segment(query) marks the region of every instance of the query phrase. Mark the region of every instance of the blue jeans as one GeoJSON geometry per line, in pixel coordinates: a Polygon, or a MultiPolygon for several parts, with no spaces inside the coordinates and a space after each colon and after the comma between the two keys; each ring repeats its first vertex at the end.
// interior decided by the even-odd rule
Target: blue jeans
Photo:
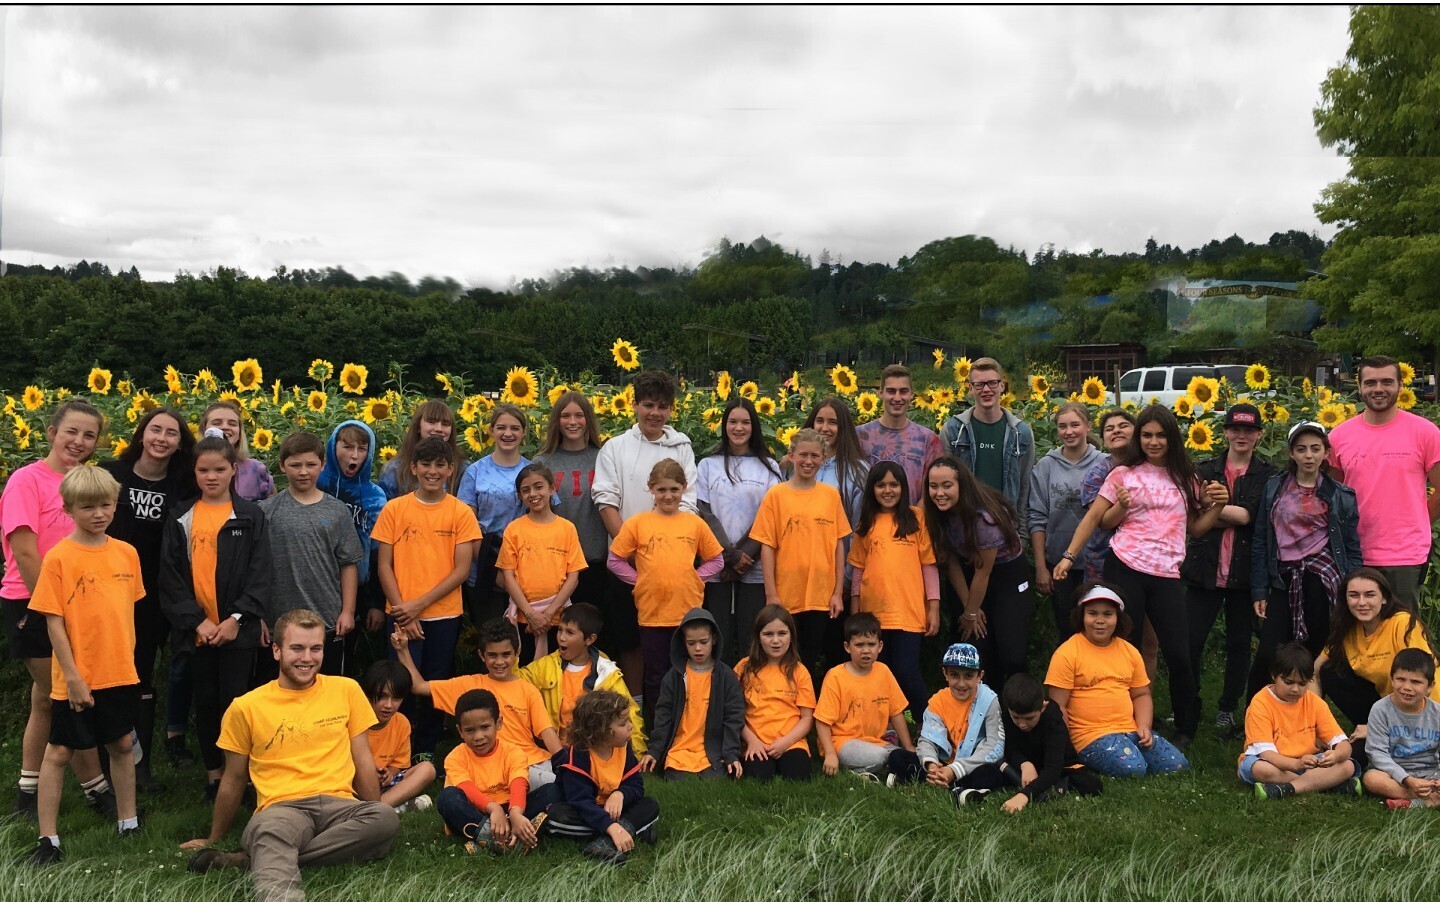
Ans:
{"type": "Polygon", "coordinates": [[[1181,752],[1157,733],[1152,733],[1153,743],[1148,750],[1139,745],[1137,732],[1108,734],[1087,745],[1077,753],[1081,761],[1091,769],[1109,777],[1136,777],[1148,775],[1175,773],[1189,769],[1189,762],[1181,752]]]}
{"type": "Polygon", "coordinates": [[[879,657],[892,671],[905,696],[915,724],[914,733],[916,739],[931,693],[927,691],[920,664],[921,645],[924,637],[923,633],[898,630],[882,630],[883,647],[879,657]]]}
{"type": "MultiPolygon", "coordinates": [[[[488,825],[490,817],[475,806],[460,788],[452,786],[441,790],[437,797],[436,808],[441,817],[454,834],[463,837],[465,827],[472,824],[488,825]]],[[[533,818],[559,798],[558,787],[553,783],[526,791],[525,817],[533,818]]],[[[508,814],[508,803],[505,807],[508,814]]]]}
{"type": "MultiPolygon", "coordinates": [[[[455,651],[463,619],[457,616],[439,620],[421,621],[425,639],[409,640],[408,647],[417,670],[427,682],[451,678],[454,674],[455,651]]],[[[434,754],[441,734],[444,720],[443,714],[435,710],[429,697],[412,696],[403,701],[401,709],[412,723],[412,755],[434,754]]],[[[395,628],[394,618],[389,618],[389,628],[392,633],[395,628]]],[[[392,658],[397,656],[392,648],[392,658]]]]}

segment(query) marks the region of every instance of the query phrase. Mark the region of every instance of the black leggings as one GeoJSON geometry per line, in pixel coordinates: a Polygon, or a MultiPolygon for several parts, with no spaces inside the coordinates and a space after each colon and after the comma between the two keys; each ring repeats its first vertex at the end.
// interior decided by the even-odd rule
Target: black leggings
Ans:
{"type": "Polygon", "coordinates": [[[704,589],[704,608],[715,618],[722,643],[724,663],[732,667],[742,658],[747,656],[751,641],[753,627],[756,617],[765,604],[765,591],[763,583],[747,583],[738,581],[708,582],[704,589]]]}
{"type": "Polygon", "coordinates": [[[147,595],[134,605],[135,638],[134,660],[139,681],[139,707],[136,713],[136,731],[147,762],[153,747],[157,692],[154,678],[160,650],[170,638],[171,628],[155,597],[147,595]]]}
{"type": "Polygon", "coordinates": [[[795,643],[803,665],[807,668],[816,687],[821,686],[826,671],[825,660],[825,640],[830,624],[829,611],[807,611],[792,615],[797,625],[795,643]]]}
{"type": "Polygon", "coordinates": [[[194,683],[194,700],[196,727],[203,761],[207,770],[220,769],[224,762],[224,754],[215,746],[219,737],[223,715],[234,700],[248,690],[255,652],[253,647],[236,647],[232,644],[216,647],[201,646],[190,652],[191,673],[194,683]]]}
{"type": "Polygon", "coordinates": [[[1249,673],[1251,640],[1254,629],[1254,612],[1248,587],[1207,589],[1189,585],[1186,592],[1187,616],[1189,622],[1191,666],[1197,693],[1194,702],[1197,718],[1200,710],[1199,686],[1201,680],[1206,642],[1218,616],[1223,610],[1225,621],[1224,647],[1225,659],[1223,683],[1218,703],[1219,711],[1236,712],[1249,673]]]}
{"type": "Polygon", "coordinates": [[[777,775],[786,780],[801,782],[810,780],[812,775],[811,757],[806,749],[793,748],[776,759],[752,760],[744,760],[742,764],[744,777],[763,782],[771,781],[777,775]]]}
{"type": "MultiPolygon", "coordinates": [[[[969,639],[979,652],[986,684],[998,693],[1011,675],[1027,671],[1027,658],[1029,631],[1034,609],[1034,595],[1027,589],[1030,579],[1029,568],[1023,555],[1011,561],[994,564],[981,608],[986,620],[986,636],[969,639]]],[[[957,596],[955,606],[951,611],[953,641],[962,642],[963,608],[957,596]]],[[[965,567],[965,578],[972,579],[972,571],[965,567]]]]}
{"type": "Polygon", "coordinates": [[[1198,711],[1195,706],[1196,688],[1190,658],[1190,641],[1184,589],[1179,579],[1155,576],[1134,570],[1112,553],[1106,560],[1104,570],[1105,580],[1118,587],[1125,602],[1125,611],[1133,618],[1134,627],[1130,642],[1140,648],[1147,616],[1153,626],[1169,673],[1170,697],[1177,734],[1194,737],[1198,724],[1198,711]]]}
{"type": "MultiPolygon", "coordinates": [[[[1295,639],[1295,635],[1288,593],[1288,577],[1287,588],[1272,589],[1267,602],[1266,617],[1260,621],[1258,647],[1250,670],[1246,698],[1250,699],[1263,688],[1274,681],[1268,671],[1276,648],[1295,639]]],[[[1303,615],[1308,637],[1304,644],[1314,658],[1319,655],[1329,634],[1331,602],[1322,582],[1315,574],[1305,573],[1303,586],[1304,592],[1303,615]]]]}

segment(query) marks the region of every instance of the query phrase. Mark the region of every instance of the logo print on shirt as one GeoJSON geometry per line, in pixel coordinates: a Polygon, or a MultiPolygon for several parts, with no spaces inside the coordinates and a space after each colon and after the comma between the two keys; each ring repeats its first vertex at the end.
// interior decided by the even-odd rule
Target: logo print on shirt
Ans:
{"type": "Polygon", "coordinates": [[[134,518],[138,520],[159,521],[163,519],[163,508],[166,497],[164,492],[141,489],[131,487],[128,495],[134,518]]]}
{"type": "Polygon", "coordinates": [[[271,739],[262,748],[267,751],[278,745],[281,749],[288,740],[309,740],[308,732],[301,728],[298,724],[282,719],[278,725],[271,739]]]}

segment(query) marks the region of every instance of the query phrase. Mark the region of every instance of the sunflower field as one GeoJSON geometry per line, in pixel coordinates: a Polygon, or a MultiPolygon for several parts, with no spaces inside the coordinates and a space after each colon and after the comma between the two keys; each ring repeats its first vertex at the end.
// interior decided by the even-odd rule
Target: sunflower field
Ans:
{"type": "MultiPolygon", "coordinates": [[[[442,398],[455,411],[461,444],[475,457],[489,452],[488,415],[497,403],[513,403],[527,411],[531,422],[524,451],[531,454],[540,443],[552,403],[568,390],[583,391],[595,407],[604,438],[633,426],[633,387],[603,384],[589,371],[573,377],[516,366],[510,369],[502,385],[474,385],[462,374],[438,373],[428,382],[407,381],[401,370],[374,371],[364,364],[316,359],[309,366],[305,384],[266,383],[262,362],[251,357],[221,368],[183,374],[170,365],[150,383],[141,375],[93,367],[83,388],[30,384],[4,394],[6,424],[0,428],[0,477],[45,454],[44,429],[55,407],[70,397],[84,396],[107,415],[107,428],[101,438],[95,459],[110,459],[124,451],[139,417],[156,406],[171,406],[184,413],[194,429],[205,406],[225,399],[242,408],[252,455],[279,471],[275,457],[281,438],[300,429],[325,437],[342,421],[360,418],[375,430],[379,447],[377,467],[395,455],[411,410],[428,398],[442,398]]],[[[702,455],[717,444],[723,407],[734,394],[754,402],[771,446],[781,455],[815,403],[832,396],[845,400],[859,423],[881,414],[876,376],[840,364],[828,371],[795,372],[774,384],[734,381],[728,371],[717,371],[707,387],[682,382],[672,421],[702,455]]],[[[1222,449],[1221,410],[1230,403],[1249,401],[1260,407],[1266,428],[1258,452],[1273,460],[1283,459],[1287,428],[1300,420],[1315,420],[1330,428],[1356,414],[1355,399],[1302,379],[1274,375],[1261,363],[1249,365],[1244,386],[1198,376],[1174,405],[1189,449],[1200,457],[1222,449]]],[[[1067,395],[1057,390],[1057,372],[1035,365],[1026,376],[1012,375],[1001,403],[1033,426],[1039,457],[1057,442],[1052,416],[1057,405],[1069,399],[1084,402],[1096,418],[1109,404],[1110,388],[1093,376],[1067,395]]],[[[933,367],[912,372],[916,392],[910,418],[935,430],[965,405],[971,361],[963,356],[950,361],[936,348],[933,367]]],[[[642,353],[631,341],[617,338],[611,350],[614,364],[628,373],[640,369],[642,353]]],[[[1402,389],[1398,406],[1416,409],[1418,399],[1409,387],[1402,389]]],[[[1416,411],[1435,420],[1440,411],[1429,405],[1416,411]]],[[[1402,363],[1402,383],[1408,386],[1415,373],[1402,363]]],[[[1142,399],[1126,400],[1125,406],[1135,410],[1142,399]]]]}

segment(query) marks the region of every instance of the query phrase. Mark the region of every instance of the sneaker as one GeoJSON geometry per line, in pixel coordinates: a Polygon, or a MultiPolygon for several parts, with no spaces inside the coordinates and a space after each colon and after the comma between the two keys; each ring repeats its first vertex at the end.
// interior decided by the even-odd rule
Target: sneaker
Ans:
{"type": "Polygon", "coordinates": [[[880,780],[878,776],[867,771],[861,770],[852,770],[851,773],[862,781],[879,784],[880,780]]]}
{"type": "Polygon", "coordinates": [[[1353,777],[1330,789],[1328,793],[1350,797],[1359,797],[1362,792],[1362,784],[1359,777],[1353,777]]]}
{"type": "Polygon", "coordinates": [[[1386,799],[1384,802],[1385,807],[1390,810],[1407,810],[1412,807],[1416,807],[1416,803],[1420,800],[1396,799],[1386,799]]]}
{"type": "Polygon", "coordinates": [[[194,873],[204,873],[214,870],[229,868],[249,869],[250,861],[248,854],[244,851],[226,852],[213,848],[204,848],[195,853],[187,864],[187,870],[194,873]]]}
{"type": "Polygon", "coordinates": [[[184,769],[195,765],[196,760],[189,750],[184,735],[178,736],[168,736],[165,740],[165,749],[167,758],[174,769],[184,769]]]}
{"type": "Polygon", "coordinates": [[[137,825],[133,827],[129,827],[119,830],[118,833],[121,839],[124,839],[137,836],[141,833],[141,827],[137,825]]]}
{"type": "Polygon", "coordinates": [[[581,851],[583,855],[605,863],[617,866],[625,864],[627,860],[627,855],[619,851],[609,836],[602,834],[582,847],[581,851]]]}
{"type": "Polygon", "coordinates": [[[1220,730],[1224,730],[1232,728],[1236,725],[1235,712],[1222,710],[1217,712],[1215,723],[1216,728],[1220,730]]]}
{"type": "Polygon", "coordinates": [[[1286,783],[1281,784],[1256,782],[1254,792],[1257,798],[1261,800],[1278,800],[1287,796],[1293,795],[1295,791],[1293,785],[1286,783]]]}
{"type": "Polygon", "coordinates": [[[148,794],[156,794],[163,793],[166,789],[165,784],[157,780],[153,775],[148,763],[144,763],[137,766],[135,770],[137,791],[148,794]]]}
{"type": "Polygon", "coordinates": [[[28,863],[35,867],[42,867],[58,863],[62,860],[63,856],[61,848],[52,844],[47,838],[38,838],[37,844],[28,857],[28,863]]]}
{"type": "Polygon", "coordinates": [[[990,790],[966,788],[964,789],[951,789],[952,799],[957,808],[976,807],[983,805],[990,792],[990,790]]]}
{"type": "Polygon", "coordinates": [[[433,806],[433,800],[427,795],[422,794],[411,800],[408,804],[408,810],[417,811],[425,811],[430,810],[433,806]]]}
{"type": "Polygon", "coordinates": [[[893,789],[898,785],[899,779],[897,774],[893,773],[889,773],[886,777],[885,784],[887,788],[893,789]]]}
{"type": "Polygon", "coordinates": [[[12,812],[12,816],[30,821],[38,824],[38,793],[21,790],[17,789],[15,803],[12,812]]]}
{"type": "Polygon", "coordinates": [[[99,792],[86,794],[86,802],[91,810],[111,820],[118,820],[118,803],[112,787],[99,792]]]}

